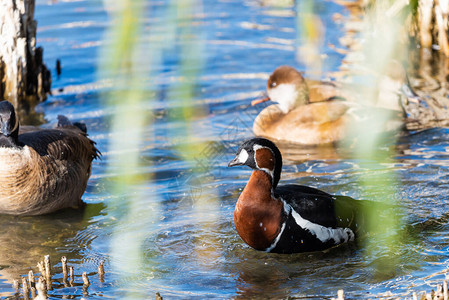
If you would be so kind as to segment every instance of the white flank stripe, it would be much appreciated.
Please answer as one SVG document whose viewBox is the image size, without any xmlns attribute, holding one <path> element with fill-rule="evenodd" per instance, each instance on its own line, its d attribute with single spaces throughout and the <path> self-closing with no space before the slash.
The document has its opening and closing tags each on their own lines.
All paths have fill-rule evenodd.
<svg viewBox="0 0 449 300">
<path fill-rule="evenodd" d="M 266 250 L 264 251 L 269 252 L 276 247 L 277 244 L 280 239 L 281 236 L 285 228 L 286 224 L 286 223 L 285 221 L 282 225 L 281 229 L 279 233 L 274 241 L 271 245 L 271 246 L 266 249 Z"/>
<path fill-rule="evenodd" d="M 292 215 L 299 226 L 307 230 L 318 238 L 323 243 L 327 242 L 334 239 L 335 244 L 340 244 L 342 239 L 344 242 L 353 241 L 355 236 L 351 229 L 347 228 L 330 228 L 317 224 L 311 222 L 301 217 L 295 210 L 291 209 Z M 284 202 L 284 205 L 290 205 Z"/>
</svg>

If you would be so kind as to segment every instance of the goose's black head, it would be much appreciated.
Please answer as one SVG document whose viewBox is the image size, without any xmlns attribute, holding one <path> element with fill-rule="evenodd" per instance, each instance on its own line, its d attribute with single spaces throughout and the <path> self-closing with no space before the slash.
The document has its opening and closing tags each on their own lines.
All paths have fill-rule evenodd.
<svg viewBox="0 0 449 300">
<path fill-rule="evenodd" d="M 263 170 L 271 176 L 274 190 L 279 182 L 282 166 L 282 157 L 280 152 L 276 145 L 268 139 L 260 138 L 253 138 L 242 143 L 237 151 L 235 158 L 228 164 L 228 167 L 243 165 L 248 166 L 255 170 Z"/>
<path fill-rule="evenodd" d="M 6 101 L 0 101 L 0 147 L 19 147 L 18 137 L 19 133 L 19 122 L 15 112 L 14 106 L 10 102 Z"/>
</svg>

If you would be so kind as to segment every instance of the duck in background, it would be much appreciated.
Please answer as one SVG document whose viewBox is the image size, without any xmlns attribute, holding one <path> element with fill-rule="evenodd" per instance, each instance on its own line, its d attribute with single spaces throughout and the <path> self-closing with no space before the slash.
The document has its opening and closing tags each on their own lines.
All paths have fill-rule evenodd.
<svg viewBox="0 0 449 300">
<path fill-rule="evenodd" d="M 81 206 L 82 202 L 81 197 L 86 189 L 88 178 L 90 177 L 92 160 L 101 156 L 94 142 L 87 137 L 85 124 L 77 123 L 73 124 L 64 116 L 58 116 L 58 124 L 56 129 L 43 129 L 32 126 L 19 126 L 19 122 L 12 103 L 0 100 L 0 213 L 4 214 L 25 215 L 38 215 L 50 213 L 64 208 Z"/>
<path fill-rule="evenodd" d="M 370 118 L 373 118 L 374 112 L 386 112 L 392 117 L 381 129 L 386 131 L 397 130 L 403 126 L 405 116 L 403 102 L 411 96 L 402 96 L 407 92 L 404 86 L 410 87 L 404 81 L 405 70 L 402 68 L 395 68 L 393 63 L 386 75 L 379 80 L 378 94 L 375 102 L 364 106 L 350 98 L 358 97 L 347 97 L 341 88 L 330 82 L 306 80 L 297 70 L 289 66 L 281 66 L 275 69 L 268 79 L 267 86 L 268 97 L 253 101 L 252 106 L 268 100 L 278 103 L 264 108 L 255 119 L 253 126 L 254 134 L 279 141 L 285 141 L 305 145 L 315 145 L 330 144 L 340 141 L 346 137 L 348 129 L 352 122 L 363 122 L 370 125 Z"/>
<path fill-rule="evenodd" d="M 314 81 L 307 82 L 299 71 L 289 66 L 279 66 L 270 76 L 267 83 L 267 91 L 268 97 L 261 100 L 252 101 L 253 105 L 269 100 L 279 103 L 267 107 L 261 111 L 254 121 L 253 129 L 255 136 L 262 136 L 276 140 L 290 141 L 297 144 L 310 145 L 329 144 L 341 140 L 345 135 L 346 127 L 352 118 L 347 113 L 349 107 L 333 84 Z"/>
<path fill-rule="evenodd" d="M 357 200 L 344 196 L 333 196 L 315 188 L 294 184 L 278 186 L 282 168 L 282 156 L 275 144 L 269 140 L 262 138 L 253 138 L 242 143 L 238 149 L 235 157 L 228 165 L 228 167 L 246 165 L 253 169 L 252 175 L 239 197 L 235 207 L 234 216 L 234 222 L 238 233 L 247 244 L 257 250 L 284 254 L 324 250 L 354 240 L 356 232 L 363 226 L 358 223 L 359 219 L 354 210 L 358 205 Z"/>
</svg>

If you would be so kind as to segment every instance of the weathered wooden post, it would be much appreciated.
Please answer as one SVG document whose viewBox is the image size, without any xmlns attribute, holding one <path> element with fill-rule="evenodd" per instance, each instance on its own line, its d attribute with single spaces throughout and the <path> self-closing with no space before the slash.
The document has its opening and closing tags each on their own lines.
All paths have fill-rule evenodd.
<svg viewBox="0 0 449 300">
<path fill-rule="evenodd" d="M 31 108 L 39 101 L 45 100 L 46 96 L 50 91 L 51 81 L 51 77 L 50 72 L 43 63 L 43 48 L 36 48 L 36 33 L 37 23 L 34 19 L 35 0 L 0 0 L 0 100 L 9 100 L 17 109 L 27 111 Z"/>
</svg>

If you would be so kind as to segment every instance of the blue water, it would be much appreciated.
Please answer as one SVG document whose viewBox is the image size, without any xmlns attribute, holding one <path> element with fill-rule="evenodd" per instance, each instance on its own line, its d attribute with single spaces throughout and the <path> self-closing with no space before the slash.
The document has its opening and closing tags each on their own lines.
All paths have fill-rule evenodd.
<svg viewBox="0 0 449 300">
<path fill-rule="evenodd" d="M 154 121 L 143 130 L 144 140 L 139 149 L 141 164 L 135 173 L 153 179 L 134 184 L 131 191 L 114 192 L 118 170 L 107 169 L 114 154 L 107 144 L 113 133 L 109 121 L 116 108 L 105 105 L 108 94 L 116 88 L 104 74 L 100 76 L 99 71 L 106 33 L 113 20 L 103 6 L 107 1 L 49 1 L 37 0 L 35 16 L 38 22 L 37 44 L 44 48 L 44 58 L 53 75 L 53 95 L 37 107 L 49 122 L 46 126 L 54 126 L 57 115 L 63 113 L 73 120 L 85 122 L 90 135 L 104 156 L 95 162 L 84 198 L 86 209 L 33 218 L 2 217 L 3 232 L 0 236 L 0 295 L 6 298 L 15 294 L 10 282 L 25 274 L 49 253 L 56 271 L 60 270 L 59 257 L 67 256 L 76 273 L 75 282 L 82 283 L 81 273 L 86 270 L 91 281 L 87 296 L 79 287 L 59 289 L 49 292 L 52 298 L 59 299 L 67 295 L 76 298 L 153 298 L 157 291 L 165 298 L 320 298 L 335 297 L 338 289 L 344 289 L 347 298 L 361 299 L 387 292 L 402 295 L 415 291 L 434 289 L 446 273 L 424 279 L 429 275 L 446 270 L 449 260 L 448 221 L 448 164 L 449 130 L 434 129 L 402 137 L 394 147 L 387 140 L 379 152 L 394 148 L 393 158 L 369 170 L 370 161 L 354 157 L 347 148 L 304 148 L 282 144 L 284 159 L 283 181 L 317 187 L 331 193 L 366 199 L 379 199 L 386 195 L 374 186 L 360 186 L 359 178 L 390 172 L 397 178 L 390 184 L 395 193 L 386 196 L 403 204 L 403 216 L 411 231 L 394 249 L 396 255 L 387 258 L 381 245 L 368 254 L 362 245 L 350 245 L 319 253 L 282 256 L 257 252 L 241 242 L 233 226 L 233 211 L 236 200 L 250 173 L 250 169 L 226 167 L 241 140 L 252 136 L 252 122 L 262 107 L 252 107 L 248 104 L 264 90 L 267 76 L 279 65 L 288 64 L 305 71 L 305 66 L 296 60 L 295 46 L 298 42 L 294 7 L 276 8 L 260 5 L 260 1 L 203 1 L 194 18 L 197 34 L 192 40 L 202 42 L 200 63 L 191 70 L 196 73 L 192 107 L 203 115 L 194 121 L 195 142 L 184 134 L 184 123 L 173 117 L 177 108 L 184 106 L 179 94 L 169 89 L 182 83 L 180 68 L 183 57 L 180 48 L 189 42 L 180 40 L 164 50 L 160 63 L 152 66 L 152 78 L 143 78 L 148 100 L 142 103 L 142 109 L 154 115 Z M 317 1 L 317 10 L 326 28 L 324 44 L 337 44 L 343 28 L 331 20 L 334 13 L 348 14 L 342 7 L 327 1 Z M 150 34 L 152 28 L 164 30 L 167 3 L 163 1 L 147 1 L 144 33 Z M 337 70 L 343 56 L 324 46 L 323 52 L 326 56 L 324 73 Z M 99 281 L 96 272 L 100 260 L 105 260 L 106 278 L 104 284 Z M 202 143 L 196 154 L 184 157 L 182 151 L 198 141 Z M 136 238 L 142 243 L 137 258 L 130 245 Z M 62 64 L 62 75 L 56 76 L 55 65 L 58 58 Z M 143 195 L 136 199 L 137 210 L 128 201 L 134 194 Z M 122 273 L 134 264 L 135 274 Z M 200 174 L 193 171 L 205 166 Z M 395 266 L 385 267 L 385 260 Z"/>
</svg>

